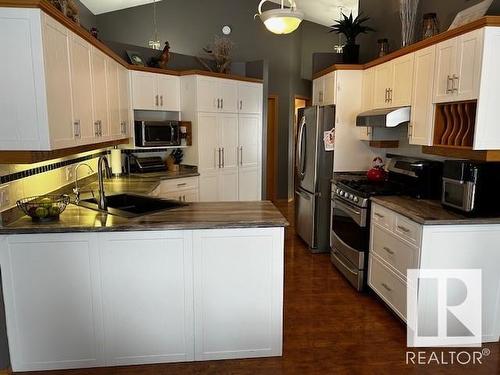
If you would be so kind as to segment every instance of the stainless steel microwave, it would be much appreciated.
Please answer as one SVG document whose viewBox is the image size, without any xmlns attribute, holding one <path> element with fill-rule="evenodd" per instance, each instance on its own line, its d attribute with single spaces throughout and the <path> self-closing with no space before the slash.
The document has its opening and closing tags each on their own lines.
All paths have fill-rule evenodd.
<svg viewBox="0 0 500 375">
<path fill-rule="evenodd" d="M 157 147 L 180 146 L 181 142 L 180 125 L 179 121 L 135 121 L 135 145 L 138 147 Z"/>
</svg>

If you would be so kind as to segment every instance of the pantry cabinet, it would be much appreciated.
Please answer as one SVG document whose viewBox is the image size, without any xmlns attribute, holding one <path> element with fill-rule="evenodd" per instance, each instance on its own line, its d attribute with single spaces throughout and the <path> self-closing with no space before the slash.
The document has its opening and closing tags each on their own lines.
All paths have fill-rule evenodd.
<svg viewBox="0 0 500 375">
<path fill-rule="evenodd" d="M 146 72 L 132 71 L 132 101 L 133 109 L 138 110 L 173 111 L 180 111 L 180 106 L 179 77 Z"/>
<path fill-rule="evenodd" d="M 481 69 L 483 50 L 484 29 L 479 29 L 439 43 L 436 47 L 436 61 L 434 101 L 436 103 L 471 100 L 478 99 L 479 89 L 481 81 Z"/>
</svg>

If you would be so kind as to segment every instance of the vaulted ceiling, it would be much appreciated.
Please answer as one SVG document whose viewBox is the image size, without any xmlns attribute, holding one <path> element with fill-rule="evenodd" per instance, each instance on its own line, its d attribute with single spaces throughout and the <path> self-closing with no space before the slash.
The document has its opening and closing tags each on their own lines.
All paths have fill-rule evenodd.
<svg viewBox="0 0 500 375">
<path fill-rule="evenodd" d="M 345 14 L 349 14 L 351 10 L 355 16 L 358 12 L 358 0 L 295 0 L 298 8 L 305 13 L 305 19 L 312 22 L 328 26 L 332 25 L 335 20 L 339 18 L 341 8 Z M 153 0 L 80 0 L 92 13 L 96 15 L 109 12 L 132 7 L 146 4 L 153 3 Z M 281 0 L 270 0 L 280 5 Z M 257 10 L 259 0 L 255 0 L 255 6 Z M 285 0 L 285 5 L 289 6 L 289 1 Z M 207 1 L 207 6 L 210 6 L 210 1 Z M 162 0 L 156 0 L 157 2 Z"/>
</svg>

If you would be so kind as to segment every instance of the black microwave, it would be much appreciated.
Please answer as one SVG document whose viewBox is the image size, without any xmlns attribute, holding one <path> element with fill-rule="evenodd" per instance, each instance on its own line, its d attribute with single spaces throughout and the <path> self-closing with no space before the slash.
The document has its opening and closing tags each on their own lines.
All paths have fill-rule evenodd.
<svg viewBox="0 0 500 375">
<path fill-rule="evenodd" d="M 444 164 L 443 179 L 442 202 L 443 206 L 459 211 L 467 215 L 473 216 L 486 215 L 500 215 L 500 201 L 498 198 L 498 187 L 500 183 L 500 163 L 496 162 L 480 162 L 464 160 L 446 160 Z"/>
<path fill-rule="evenodd" d="M 157 147 L 180 146 L 181 142 L 180 121 L 135 121 L 135 145 L 138 147 Z"/>
</svg>

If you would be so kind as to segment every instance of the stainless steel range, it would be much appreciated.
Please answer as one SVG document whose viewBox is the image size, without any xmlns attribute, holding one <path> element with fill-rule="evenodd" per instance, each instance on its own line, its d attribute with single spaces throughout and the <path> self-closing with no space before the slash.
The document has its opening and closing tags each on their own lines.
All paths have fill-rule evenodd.
<svg viewBox="0 0 500 375">
<path fill-rule="evenodd" d="M 331 261 L 355 288 L 360 291 L 364 289 L 366 285 L 367 266 L 369 243 L 370 211 L 370 196 L 409 194 L 419 198 L 435 198 L 439 196 L 439 185 L 440 175 L 434 171 L 440 171 L 441 163 L 402 157 L 392 157 L 389 162 L 388 168 L 389 176 L 388 180 L 380 182 L 371 182 L 365 177 L 360 176 L 344 179 L 340 179 L 332 184 L 331 201 L 331 231 L 330 235 L 331 255 Z"/>
</svg>

